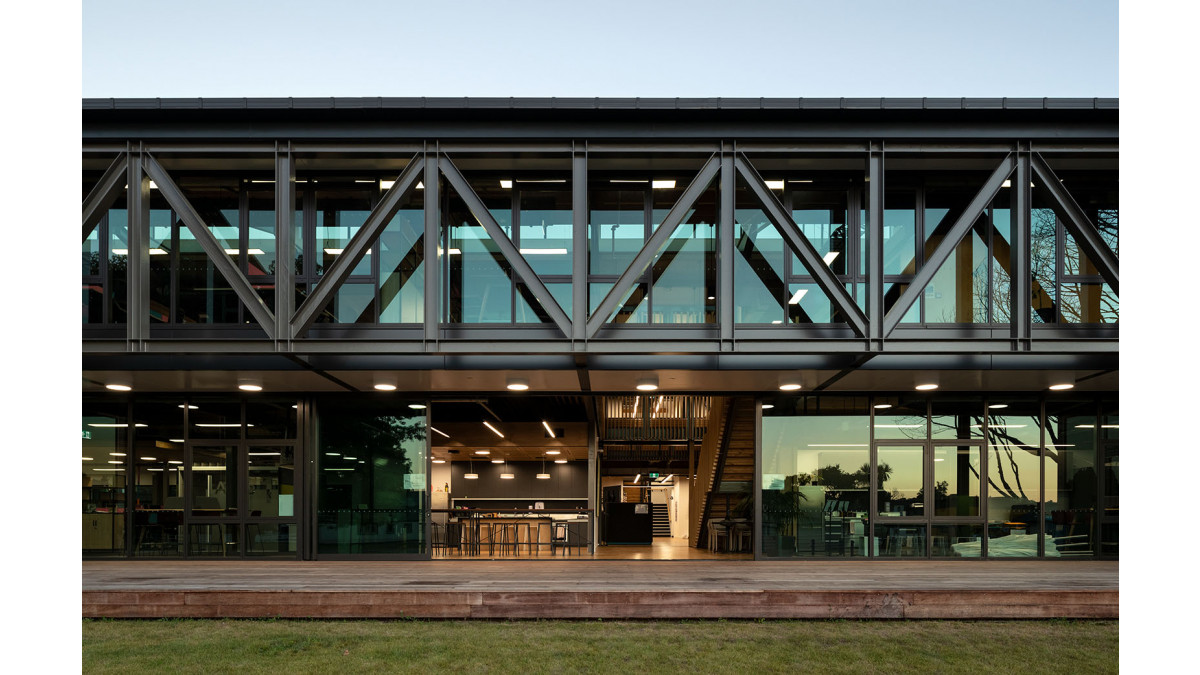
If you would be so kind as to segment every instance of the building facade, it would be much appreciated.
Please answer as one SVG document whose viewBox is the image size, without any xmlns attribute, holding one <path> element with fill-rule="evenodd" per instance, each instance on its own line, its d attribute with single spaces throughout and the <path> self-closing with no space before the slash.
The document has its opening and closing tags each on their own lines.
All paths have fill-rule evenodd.
<svg viewBox="0 0 1200 675">
<path fill-rule="evenodd" d="M 566 555 L 617 557 L 645 546 L 682 557 L 891 558 L 1117 557 L 1118 553 L 1118 102 L 1113 99 L 88 99 L 83 101 L 83 553 L 85 557 L 425 558 Z"/>
</svg>

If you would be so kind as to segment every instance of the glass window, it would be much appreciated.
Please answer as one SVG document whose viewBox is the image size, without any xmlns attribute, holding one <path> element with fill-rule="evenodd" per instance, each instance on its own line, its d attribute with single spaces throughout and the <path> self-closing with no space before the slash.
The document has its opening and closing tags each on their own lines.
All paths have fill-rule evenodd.
<svg viewBox="0 0 1200 675">
<path fill-rule="evenodd" d="M 296 437 L 296 424 L 297 405 L 293 399 L 270 400 L 263 400 L 255 398 L 246 402 L 247 439 L 287 439 Z"/>
<path fill-rule="evenodd" d="M 988 474 L 987 497 L 988 531 L 988 557 L 1032 557 L 1037 555 L 1039 502 L 1041 498 L 1040 445 L 1040 407 L 1035 399 L 989 399 L 989 416 L 987 430 Z"/>
<path fill-rule="evenodd" d="M 192 524 L 189 528 L 189 555 L 199 557 L 223 557 L 238 556 L 240 552 L 239 533 L 239 525 L 230 523 L 211 523 L 209 524 Z"/>
<path fill-rule="evenodd" d="M 975 445 L 950 445 L 934 444 L 933 452 L 934 515 L 942 517 L 968 517 L 980 515 L 980 488 L 981 476 L 980 447 Z"/>
<path fill-rule="evenodd" d="M 589 215 L 589 274 L 619 276 L 632 261 L 644 244 L 645 234 L 645 190 L 618 190 L 598 188 L 589 191 L 590 210 Z"/>
<path fill-rule="evenodd" d="M 423 191 L 414 190 L 384 229 L 378 244 L 380 270 L 379 285 L 380 323 L 424 323 L 424 232 Z"/>
<path fill-rule="evenodd" d="M 813 246 L 826 265 L 837 275 L 847 274 L 848 254 L 846 230 L 847 194 L 845 190 L 813 190 L 793 189 L 791 193 L 792 205 L 791 215 L 797 226 Z M 811 274 L 793 252 L 790 256 L 791 274 L 807 276 Z"/>
<path fill-rule="evenodd" d="M 1002 194 L 996 198 L 991 211 L 992 239 L 991 284 L 989 301 L 991 322 L 1008 323 L 1012 315 L 1011 274 L 1011 211 L 1008 207 L 1010 196 Z"/>
<path fill-rule="evenodd" d="M 926 525 L 918 523 L 910 524 L 876 524 L 874 528 L 874 534 L 876 545 L 876 556 L 886 558 L 911 557 L 926 557 Z"/>
<path fill-rule="evenodd" d="M 184 419 L 186 403 L 180 398 L 176 400 L 150 401 L 137 401 L 134 405 L 134 416 L 138 423 L 134 430 L 134 551 L 134 556 L 180 556 L 183 552 L 182 520 L 183 512 L 182 471 L 184 456 Z"/>
<path fill-rule="evenodd" d="M 249 190 L 248 195 L 247 248 L 246 273 L 251 276 L 274 276 L 276 261 L 274 191 Z"/>
<path fill-rule="evenodd" d="M 1057 400 L 1047 403 L 1045 451 L 1045 497 L 1046 529 L 1045 556 L 1067 556 L 1094 555 L 1099 483 L 1099 476 L 1096 469 L 1096 426 L 1095 403 L 1091 401 L 1069 402 Z"/>
<path fill-rule="evenodd" d="M 877 398 L 874 402 L 874 439 L 924 439 L 928 437 L 927 416 L 927 397 L 919 395 L 902 395 L 893 397 Z"/>
<path fill-rule="evenodd" d="M 535 190 L 523 188 L 520 193 L 520 211 L 519 246 L 522 255 L 538 276 L 570 276 L 572 272 L 573 229 L 572 194 L 568 183 L 563 189 L 551 190 Z"/>
<path fill-rule="evenodd" d="M 317 267 L 315 273 L 322 275 L 344 250 L 367 219 L 374 201 L 374 193 L 377 188 L 374 182 L 331 184 L 321 181 L 315 191 L 316 225 L 315 235 Z M 352 275 L 371 275 L 373 250 L 369 249 L 352 271 Z"/>
<path fill-rule="evenodd" d="M 783 297 L 786 292 L 784 282 L 784 244 L 779 232 L 760 209 L 740 208 L 735 211 L 734 300 L 735 304 L 734 317 L 736 323 L 782 323 Z"/>
<path fill-rule="evenodd" d="M 240 302 L 230 284 L 214 265 L 182 220 L 176 220 L 175 227 L 179 250 L 177 256 L 178 271 L 177 276 L 176 323 L 198 323 L 202 324 L 235 323 L 239 321 Z M 237 245 L 236 232 L 233 232 L 232 247 Z M 232 211 L 232 216 L 236 224 L 236 211 Z M 222 246 L 230 246 L 225 241 Z"/>
<path fill-rule="evenodd" d="M 415 555 L 425 553 L 424 511 L 427 507 L 425 416 L 407 407 L 407 402 L 400 401 L 384 403 L 341 399 L 318 404 L 318 434 L 317 445 L 319 473 L 317 491 L 318 551 L 324 554 L 393 554 Z"/>
<path fill-rule="evenodd" d="M 870 496 L 869 409 L 864 398 L 836 397 L 801 397 L 797 399 L 777 399 L 769 410 L 764 405 L 762 425 L 762 475 L 763 553 L 766 557 L 823 556 L 866 556 L 868 548 L 866 527 Z"/>
<path fill-rule="evenodd" d="M 126 495 L 128 460 L 128 423 L 126 403 L 85 401 L 82 412 L 82 550 L 84 555 L 123 555 L 125 551 Z"/>
<path fill-rule="evenodd" d="M 248 447 L 246 455 L 248 500 L 247 507 L 250 518 L 296 517 L 295 502 L 295 464 L 293 447 L 289 445 L 253 445 Z"/>
<path fill-rule="evenodd" d="M 242 410 L 239 402 L 226 400 L 203 398 L 189 400 L 189 439 L 213 439 L 236 440 L 241 437 Z"/>
<path fill-rule="evenodd" d="M 925 514 L 924 491 L 924 445 L 903 446 L 881 445 L 876 448 L 877 457 L 878 505 L 880 517 L 900 517 L 921 516 Z"/>
<path fill-rule="evenodd" d="M 931 398 L 932 416 L 932 438 L 959 439 L 983 439 L 985 435 L 983 424 L 985 408 L 983 396 L 965 396 L 953 394 L 940 394 Z"/>
<path fill-rule="evenodd" d="M 916 273 L 916 224 L 915 193 L 908 191 L 886 191 L 885 200 L 883 235 L 884 261 L 884 275 L 900 274 L 912 275 Z"/>
<path fill-rule="evenodd" d="M 157 191 L 152 191 L 151 196 L 149 255 L 149 312 L 151 324 L 170 322 L 171 316 L 172 282 L 171 275 L 174 246 L 172 220 L 171 212 Z"/>
<path fill-rule="evenodd" d="M 192 461 L 190 468 L 190 505 L 189 514 L 193 516 L 213 516 L 238 515 L 238 477 L 239 471 L 236 461 L 237 445 L 200 445 L 191 447 Z"/>
<path fill-rule="evenodd" d="M 123 206 L 119 208 L 110 208 L 107 217 L 108 247 L 106 288 L 108 300 L 108 323 L 122 324 L 126 322 L 128 297 L 127 282 L 128 248 L 128 212 Z M 116 203 L 125 204 L 123 198 Z"/>
<path fill-rule="evenodd" d="M 931 555 L 935 557 L 980 557 L 981 553 L 983 533 L 983 526 L 978 524 L 934 524 L 931 526 L 930 549 Z"/>
</svg>

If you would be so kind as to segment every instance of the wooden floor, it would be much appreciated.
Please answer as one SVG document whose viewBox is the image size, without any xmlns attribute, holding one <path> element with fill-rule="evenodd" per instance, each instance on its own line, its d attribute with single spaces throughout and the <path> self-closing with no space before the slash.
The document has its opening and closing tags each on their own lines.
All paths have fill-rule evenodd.
<svg viewBox="0 0 1200 675">
<path fill-rule="evenodd" d="M 558 560 L 532 561 L 442 560 L 407 562 L 196 561 L 84 561 L 82 608 L 84 617 L 159 617 L 516 618 L 1037 618 L 1116 618 L 1118 614 L 1118 565 L 1114 562 L 1082 561 L 634 561 Z"/>
</svg>

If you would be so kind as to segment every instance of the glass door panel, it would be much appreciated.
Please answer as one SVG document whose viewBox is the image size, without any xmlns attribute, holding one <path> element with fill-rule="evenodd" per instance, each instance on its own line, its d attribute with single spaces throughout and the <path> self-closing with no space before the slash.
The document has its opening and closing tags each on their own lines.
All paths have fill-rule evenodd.
<svg viewBox="0 0 1200 675">
<path fill-rule="evenodd" d="M 189 515 L 194 516 L 237 516 L 238 500 L 238 468 L 236 463 L 237 445 L 231 444 L 218 446 L 198 446 L 192 448 L 192 462 L 189 468 L 190 480 Z"/>
</svg>

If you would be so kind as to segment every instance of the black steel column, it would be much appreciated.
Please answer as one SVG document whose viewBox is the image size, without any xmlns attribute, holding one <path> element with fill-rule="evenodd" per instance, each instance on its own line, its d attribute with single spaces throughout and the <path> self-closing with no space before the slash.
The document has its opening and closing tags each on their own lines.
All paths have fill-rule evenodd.
<svg viewBox="0 0 1200 675">
<path fill-rule="evenodd" d="M 734 151 L 730 144 L 723 142 L 720 163 L 720 207 L 718 221 L 719 252 L 718 257 L 718 289 L 717 298 L 718 318 L 722 351 L 733 349 L 734 329 L 734 228 L 736 194 L 735 186 Z"/>
<path fill-rule="evenodd" d="M 1031 260 L 1031 157 L 1029 142 L 1020 142 L 1018 146 L 1016 170 L 1014 180 L 1013 228 L 1010 259 L 1011 275 L 1011 292 L 1010 323 L 1016 349 L 1024 352 L 1031 348 L 1032 277 Z"/>
<path fill-rule="evenodd" d="M 292 337 L 290 322 L 295 310 L 294 256 L 295 170 L 290 142 L 276 142 L 275 159 L 275 233 L 276 251 L 275 274 L 275 335 L 278 349 L 280 341 L 284 350 L 289 350 Z"/>
<path fill-rule="evenodd" d="M 588 220 L 587 175 L 587 158 L 586 149 L 581 150 L 577 148 L 572 154 L 572 207 L 573 211 L 572 268 L 572 328 L 570 338 L 574 341 L 586 341 L 587 308 Z"/>
<path fill-rule="evenodd" d="M 439 255 L 440 243 L 439 157 L 439 153 L 435 148 L 434 152 L 425 152 L 424 181 L 424 309 L 424 338 L 426 342 L 426 351 L 435 349 L 439 334 L 440 311 L 439 302 L 441 293 L 439 283 L 442 259 Z"/>
<path fill-rule="evenodd" d="M 870 145 L 866 194 L 868 202 L 868 230 L 867 273 L 866 282 L 868 286 L 868 334 L 869 350 L 876 351 L 882 349 L 884 316 L 883 243 L 884 173 L 884 158 L 882 142 L 872 142 Z"/>
<path fill-rule="evenodd" d="M 150 287 L 149 272 L 150 213 L 150 181 L 143 171 L 143 155 L 140 144 L 138 150 L 131 150 L 127 174 L 128 241 L 127 260 L 127 333 L 130 350 L 140 351 L 143 347 L 143 342 L 149 338 L 149 291 Z"/>
</svg>

